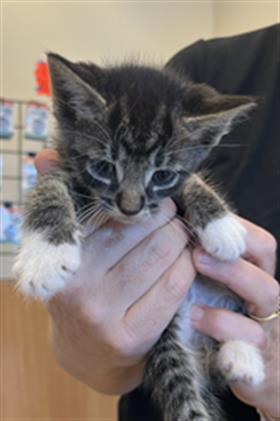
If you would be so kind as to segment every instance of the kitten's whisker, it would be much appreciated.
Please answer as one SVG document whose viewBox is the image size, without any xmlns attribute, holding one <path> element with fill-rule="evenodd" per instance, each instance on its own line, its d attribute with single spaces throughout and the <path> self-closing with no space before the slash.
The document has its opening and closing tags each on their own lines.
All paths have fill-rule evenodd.
<svg viewBox="0 0 280 421">
<path fill-rule="evenodd" d="M 98 211 L 100 207 L 100 205 L 96 204 L 94 205 L 93 205 L 84 210 L 84 212 L 77 217 L 78 221 L 80 224 L 86 219 L 94 212 Z"/>
<path fill-rule="evenodd" d="M 176 217 L 176 219 L 184 225 L 185 229 L 187 229 L 189 234 L 193 237 L 197 235 L 196 233 L 196 229 L 195 228 L 188 219 L 177 214 Z"/>
<path fill-rule="evenodd" d="M 92 204 L 89 206 L 85 206 L 82 210 L 77 213 L 77 217 L 79 221 L 80 220 L 85 216 L 87 212 L 92 210 L 96 208 L 97 210 L 97 205 L 92 205 Z"/>
<path fill-rule="evenodd" d="M 163 227 L 163 225 L 168 224 L 170 223 L 178 232 L 182 237 L 182 232 L 179 231 L 178 226 L 176 226 L 175 222 L 176 216 L 174 219 L 170 219 L 170 215 L 169 215 L 163 211 L 161 211 L 160 217 L 160 223 L 161 223 Z"/>
<path fill-rule="evenodd" d="M 188 234 L 190 238 L 190 242 L 193 241 L 193 238 L 196 237 L 196 231 L 195 229 L 186 218 L 179 216 L 181 215 L 176 214 L 175 218 L 171 220 L 170 219 L 163 211 L 162 215 L 165 216 L 166 216 L 166 220 L 162 220 L 162 222 L 166 223 L 170 223 L 177 229 L 178 233 L 180 232 L 178 228 L 175 223 L 175 220 L 179 223 Z"/>
<path fill-rule="evenodd" d="M 80 217 L 90 210 L 97 209 L 99 205 L 97 204 L 99 203 L 91 203 L 86 205 L 78 211 L 77 216 Z"/>
<path fill-rule="evenodd" d="M 82 211 L 87 207 L 95 205 L 96 205 L 100 202 L 97 199 L 97 198 L 93 200 L 92 201 L 92 197 L 90 201 L 91 202 L 86 203 L 85 205 L 78 209 L 77 213 L 79 214 Z"/>
<path fill-rule="evenodd" d="M 100 208 L 94 212 L 88 217 L 87 224 L 92 223 L 93 223 L 93 224 L 96 228 L 97 230 L 99 227 L 98 221 L 100 216 L 102 212 L 102 209 Z"/>
<path fill-rule="evenodd" d="M 103 207 L 101 206 L 90 218 L 88 222 L 90 222 L 92 219 L 94 224 L 97 229 L 101 227 L 103 225 L 109 220 L 109 216 L 107 212 L 105 212 Z"/>
<path fill-rule="evenodd" d="M 71 190 L 70 193 L 77 196 L 89 199 L 93 202 L 94 200 L 98 200 L 94 198 L 90 195 L 82 194 L 77 192 L 73 190 Z"/>
<path fill-rule="evenodd" d="M 100 211 L 98 215 L 93 217 L 95 225 L 96 225 L 97 229 L 104 225 L 109 219 L 109 215 L 102 209 L 100 209 Z"/>
<path fill-rule="evenodd" d="M 85 215 L 79 223 L 82 225 L 84 224 L 88 224 L 93 217 L 94 215 L 98 215 L 98 213 L 102 210 L 98 209 L 93 209 L 95 210 L 92 210 Z"/>
</svg>

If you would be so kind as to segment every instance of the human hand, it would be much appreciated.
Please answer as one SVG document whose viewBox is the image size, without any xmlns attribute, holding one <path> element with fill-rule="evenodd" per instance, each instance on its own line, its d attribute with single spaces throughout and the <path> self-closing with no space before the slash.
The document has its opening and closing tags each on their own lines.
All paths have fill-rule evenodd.
<svg viewBox="0 0 280 421">
<path fill-rule="evenodd" d="M 194 308 L 193 315 L 193 324 L 195 328 L 221 342 L 232 340 L 243 340 L 253 344 L 261 349 L 265 363 L 266 379 L 260 386 L 250 386 L 240 382 L 232 383 L 230 386 L 234 394 L 245 403 L 258 408 L 265 414 L 269 414 L 272 420 L 279 419 L 280 415 L 280 319 L 278 318 L 270 322 L 261 324 L 248 317 L 221 309 L 213 309 L 205 307 Z M 261 317 L 266 317 L 276 310 L 279 293 L 279 285 L 274 278 L 276 263 L 276 242 L 271 234 L 259 227 L 241 218 L 240 220 L 248 231 L 247 242 L 247 253 L 245 257 L 234 262 L 222 262 L 204 254 L 201 249 L 196 249 L 194 253 L 194 263 L 197 271 L 224 284 L 245 300 L 248 313 Z"/>
<path fill-rule="evenodd" d="M 174 315 L 181 303 L 195 275 L 190 254 L 186 249 L 187 237 L 185 232 L 173 219 L 176 211 L 172 201 L 166 201 L 158 215 L 140 224 L 126 225 L 110 222 L 83 240 L 82 263 L 71 284 L 62 292 L 49 302 L 49 310 L 52 317 L 52 347 L 58 362 L 71 374 L 96 390 L 104 393 L 121 394 L 135 388 L 141 381 L 143 371 L 145 355 L 155 343 Z M 41 173 L 47 173 L 58 164 L 56 152 L 47 150 L 40 153 L 36 160 L 37 169 Z"/>
</svg>

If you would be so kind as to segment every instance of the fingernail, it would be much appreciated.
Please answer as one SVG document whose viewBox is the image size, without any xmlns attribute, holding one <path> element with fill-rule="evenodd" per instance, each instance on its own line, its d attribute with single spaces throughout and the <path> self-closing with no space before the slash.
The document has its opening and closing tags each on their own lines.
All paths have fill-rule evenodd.
<svg viewBox="0 0 280 421">
<path fill-rule="evenodd" d="M 191 315 L 191 319 L 194 321 L 198 321 L 202 319 L 204 315 L 204 310 L 202 308 L 195 305 L 192 306 Z"/>
<path fill-rule="evenodd" d="M 204 253 L 201 252 L 197 257 L 198 263 L 200 263 L 200 264 L 209 266 L 213 264 L 214 264 L 215 260 L 210 256 L 208 254 Z"/>
</svg>

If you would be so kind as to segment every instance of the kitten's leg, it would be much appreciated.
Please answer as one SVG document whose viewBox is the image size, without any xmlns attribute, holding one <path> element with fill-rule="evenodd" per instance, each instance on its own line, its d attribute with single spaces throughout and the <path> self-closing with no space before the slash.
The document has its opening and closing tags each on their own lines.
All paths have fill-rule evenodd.
<svg viewBox="0 0 280 421">
<path fill-rule="evenodd" d="M 181 193 L 175 199 L 181 209 L 187 213 L 192 229 L 194 229 L 204 249 L 211 255 L 223 260 L 234 260 L 244 253 L 246 246 L 245 240 L 246 232 L 245 228 L 240 224 L 221 197 L 196 174 L 193 174 L 187 181 Z"/>
<path fill-rule="evenodd" d="M 68 193 L 68 190 L 61 177 L 57 176 L 45 176 L 41 178 L 37 186 L 28 199 L 24 221 L 22 245 L 14 266 L 14 271 L 18 279 L 18 288 L 23 294 L 30 295 L 43 300 L 48 299 L 58 291 L 62 289 L 67 281 L 78 268 L 80 261 L 80 247 L 78 226 L 76 220 L 73 202 Z"/>
<path fill-rule="evenodd" d="M 228 382 L 241 381 L 251 385 L 256 386 L 263 382 L 265 376 L 263 359 L 259 350 L 253 345 L 243 341 L 233 340 L 227 342 L 222 345 L 217 355 L 217 367 Z"/>
<path fill-rule="evenodd" d="M 220 259 L 227 260 L 232 260 L 236 259 L 245 252 L 246 247 L 245 238 L 247 232 L 230 211 L 226 204 L 219 195 L 198 176 L 195 173 L 186 183 L 180 197 L 176 199 L 179 201 L 179 207 L 187 212 L 191 224 L 199 238 L 202 245 L 208 253 Z M 240 380 L 254 384 L 258 384 L 262 382 L 264 378 L 264 364 L 259 351 L 254 346 L 241 341 L 231 341 L 222 345 L 217 355 L 216 364 L 218 369 L 228 381 Z"/>
<path fill-rule="evenodd" d="M 205 379 L 201 376 L 200 363 L 200 358 L 194 353 L 187 348 L 180 345 L 177 335 L 178 328 L 177 328 L 176 317 L 163 333 L 160 339 L 151 352 L 146 364 L 143 382 L 144 388 L 150 396 L 155 406 L 160 413 L 163 421 L 222 421 L 223 419 L 215 401 L 215 397 L 207 394 L 207 398 L 203 396 Z"/>
</svg>

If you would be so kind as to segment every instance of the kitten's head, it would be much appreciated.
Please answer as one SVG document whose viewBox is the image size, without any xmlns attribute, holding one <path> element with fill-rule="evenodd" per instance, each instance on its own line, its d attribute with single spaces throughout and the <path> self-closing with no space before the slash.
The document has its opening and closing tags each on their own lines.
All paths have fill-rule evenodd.
<svg viewBox="0 0 280 421">
<path fill-rule="evenodd" d="M 221 95 L 208 86 L 195 84 L 178 76 L 173 70 L 159 70 L 134 64 L 102 69 L 93 64 L 83 63 L 73 63 L 55 54 L 49 54 L 48 58 L 52 84 L 54 114 L 58 124 L 57 147 L 63 164 L 94 199 L 105 210 L 114 218 L 125 221 L 134 221 L 155 212 L 161 199 L 174 196 L 180 189 L 187 177 L 196 170 L 212 148 L 218 144 L 221 138 L 231 130 L 232 125 L 256 105 L 252 98 L 246 97 Z"/>
</svg>

